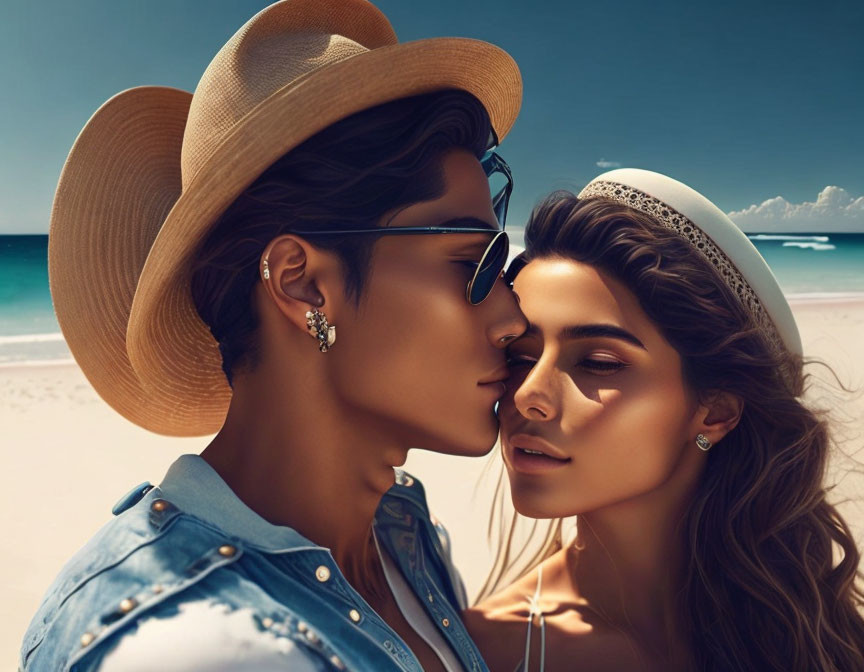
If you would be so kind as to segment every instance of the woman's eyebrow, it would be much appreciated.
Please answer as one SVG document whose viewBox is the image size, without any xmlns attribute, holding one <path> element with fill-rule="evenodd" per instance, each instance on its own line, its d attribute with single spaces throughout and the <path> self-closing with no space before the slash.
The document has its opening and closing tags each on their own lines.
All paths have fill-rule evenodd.
<svg viewBox="0 0 864 672">
<path fill-rule="evenodd" d="M 643 349 L 646 349 L 643 343 L 631 333 L 619 327 L 609 324 L 584 324 L 582 325 L 573 325 L 562 328 L 559 333 L 562 338 L 569 339 L 592 338 L 604 337 L 622 340 Z M 541 330 L 534 324 L 529 324 L 524 335 L 539 335 Z"/>
</svg>

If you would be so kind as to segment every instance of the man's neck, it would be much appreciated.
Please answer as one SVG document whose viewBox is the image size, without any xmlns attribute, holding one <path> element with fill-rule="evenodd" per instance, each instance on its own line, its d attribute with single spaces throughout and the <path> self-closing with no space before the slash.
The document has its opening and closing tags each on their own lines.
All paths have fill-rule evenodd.
<svg viewBox="0 0 864 672">
<path fill-rule="evenodd" d="M 394 483 L 393 467 L 404 463 L 408 451 L 355 413 L 337 406 L 331 395 L 309 388 L 298 391 L 295 386 L 269 384 L 265 393 L 250 379 L 235 381 L 234 394 L 225 424 L 201 455 L 246 505 L 271 524 L 293 528 L 313 542 L 330 550 L 336 562 L 352 583 L 362 582 L 366 570 L 357 559 L 368 558 L 371 527 L 381 497 Z"/>
</svg>

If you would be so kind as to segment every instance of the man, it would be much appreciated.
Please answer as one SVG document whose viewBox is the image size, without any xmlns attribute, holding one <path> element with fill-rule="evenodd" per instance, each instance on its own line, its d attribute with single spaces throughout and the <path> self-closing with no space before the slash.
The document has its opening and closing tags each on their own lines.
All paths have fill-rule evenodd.
<svg viewBox="0 0 864 672">
<path fill-rule="evenodd" d="M 490 199 L 489 176 L 510 171 L 489 148 L 507 133 L 518 111 L 522 85 L 513 59 L 486 42 L 448 38 L 398 44 L 387 19 L 365 0 L 284 0 L 264 9 L 241 28 L 214 58 L 193 95 L 173 89 L 144 86 L 117 94 L 95 113 L 76 140 L 58 184 L 49 239 L 49 268 L 56 313 L 71 351 L 101 396 L 125 417 L 153 431 L 175 435 L 216 435 L 202 454 L 180 456 L 157 487 L 142 483 L 116 504 L 113 518 L 68 562 L 49 589 L 24 638 L 21 670 L 243 670 L 248 669 L 485 670 L 485 664 L 458 619 L 465 593 L 451 564 L 446 534 L 430 522 L 421 485 L 399 469 L 411 446 L 462 455 L 485 455 L 498 435 L 494 404 L 503 392 L 505 344 L 525 330 L 524 318 L 499 275 L 508 253 L 503 221 L 510 184 Z"/>
</svg>

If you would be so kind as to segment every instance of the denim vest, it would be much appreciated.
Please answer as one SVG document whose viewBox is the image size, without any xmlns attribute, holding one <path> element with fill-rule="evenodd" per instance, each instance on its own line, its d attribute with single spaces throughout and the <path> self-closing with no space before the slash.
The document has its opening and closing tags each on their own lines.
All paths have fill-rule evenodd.
<svg viewBox="0 0 864 672">
<path fill-rule="evenodd" d="M 421 672 L 421 664 L 402 639 L 370 607 L 344 578 L 328 549 L 316 545 L 291 528 L 272 525 L 243 504 L 204 459 L 191 453 L 177 458 L 158 487 L 142 482 L 115 504 L 113 517 L 67 562 L 48 589 L 24 636 L 19 659 L 20 672 L 96 671 L 106 655 L 140 624 L 152 618 L 171 618 L 185 602 L 204 601 L 247 612 L 257 628 L 270 634 L 268 641 L 280 641 L 282 651 L 290 650 L 285 669 L 291 669 L 291 659 L 311 669 Z M 406 473 L 396 469 L 395 482 L 379 504 L 373 525 L 379 543 L 392 557 L 431 618 L 468 672 L 487 672 L 487 668 L 459 618 L 459 609 L 465 606 L 465 590 L 450 560 L 449 540 L 442 526 L 431 522 L 422 485 Z"/>
</svg>

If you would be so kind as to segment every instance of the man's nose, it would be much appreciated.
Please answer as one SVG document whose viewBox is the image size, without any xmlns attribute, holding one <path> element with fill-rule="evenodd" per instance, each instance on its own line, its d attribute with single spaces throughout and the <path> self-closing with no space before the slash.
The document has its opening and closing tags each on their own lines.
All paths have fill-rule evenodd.
<svg viewBox="0 0 864 672">
<path fill-rule="evenodd" d="M 516 296 L 504 281 L 499 277 L 486 300 L 490 304 L 489 309 L 493 314 L 489 324 L 488 333 L 489 340 L 495 347 L 502 348 L 523 334 L 527 328 L 528 322 L 521 310 Z"/>
</svg>

